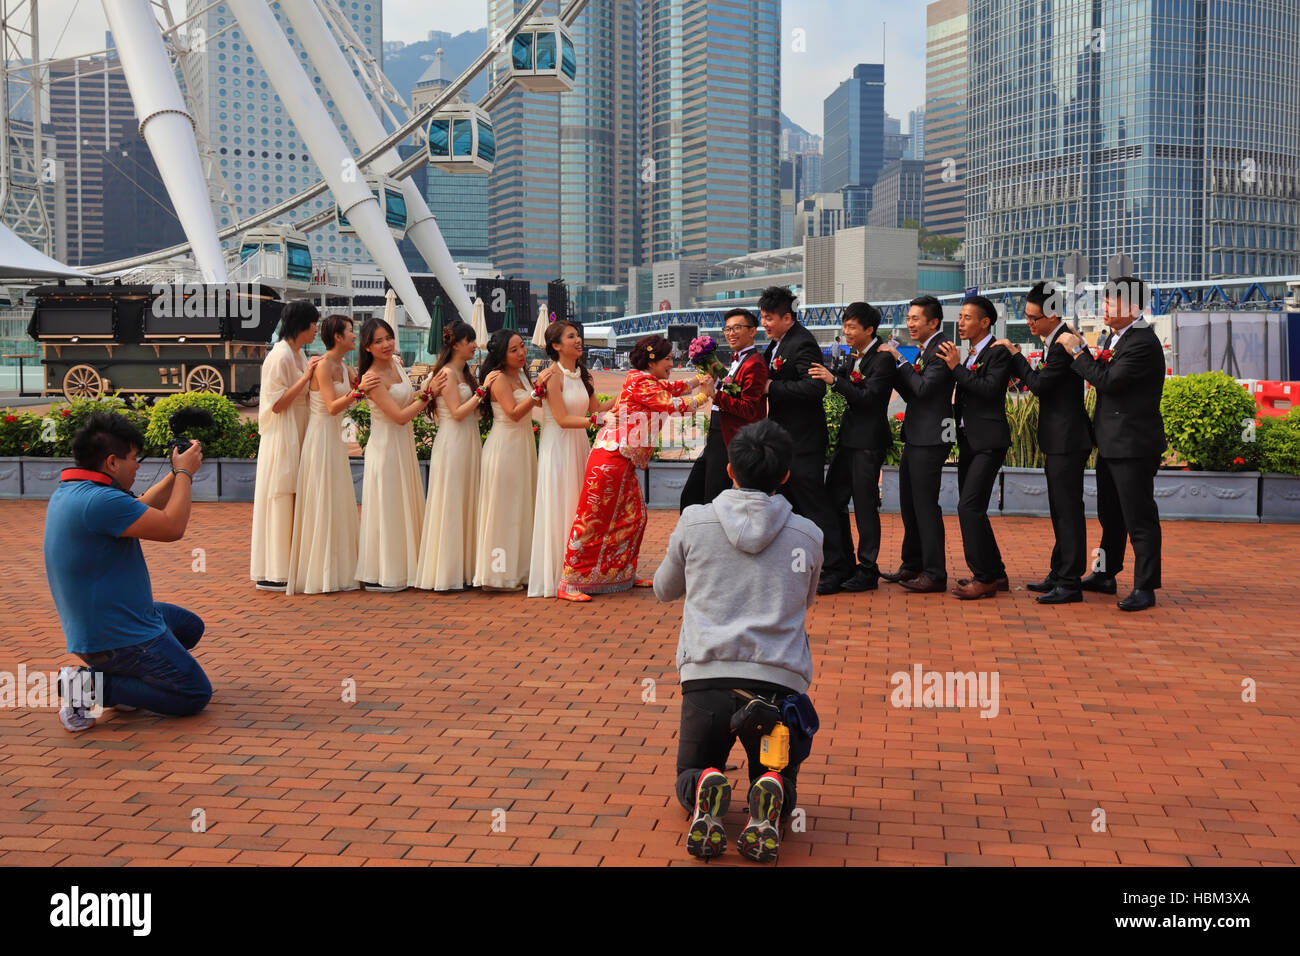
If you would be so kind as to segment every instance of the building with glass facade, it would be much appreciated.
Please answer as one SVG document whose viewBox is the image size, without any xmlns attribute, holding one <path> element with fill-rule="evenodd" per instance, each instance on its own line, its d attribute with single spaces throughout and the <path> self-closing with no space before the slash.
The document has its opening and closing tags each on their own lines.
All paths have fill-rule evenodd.
<svg viewBox="0 0 1300 956">
<path fill-rule="evenodd" d="M 546 282 L 562 276 L 576 293 L 584 287 L 620 285 L 639 256 L 637 189 L 640 172 L 637 162 L 641 0 L 612 4 L 588 4 L 570 29 L 578 60 L 575 88 L 565 93 L 530 93 L 516 86 L 495 106 L 492 117 L 497 136 L 497 155 L 489 186 L 488 233 L 493 264 L 505 275 L 530 281 L 543 295 Z M 520 0 L 488 0 L 488 34 L 503 30 L 525 4 Z M 490 66 L 489 86 L 496 84 L 508 67 L 508 48 Z M 548 0 L 537 16 L 558 16 L 562 5 L 558 0 Z"/>
<path fill-rule="evenodd" d="M 909 133 L 910 137 L 907 149 L 902 158 L 920 160 L 925 159 L 925 113 L 923 109 L 909 110 Z"/>
<path fill-rule="evenodd" d="M 217 228 L 228 226 L 278 203 L 323 179 L 245 36 L 226 4 L 220 3 L 206 12 L 198 23 L 209 38 L 203 84 L 197 95 L 203 115 L 195 120 L 205 124 L 231 195 L 231 209 L 216 210 Z M 366 46 L 367 51 L 382 63 L 382 4 L 377 0 L 324 0 L 336 4 Z M 369 262 L 371 257 L 357 237 L 340 235 L 333 221 L 309 234 L 313 253 L 338 262 Z M 358 144 L 338 113 L 307 53 L 299 48 L 293 28 L 274 5 L 272 11 L 345 140 L 356 154 L 374 144 Z M 329 192 L 298 207 L 291 218 L 303 219 L 334 205 Z M 208 5 L 204 0 L 186 0 L 187 16 L 196 15 Z"/>
<path fill-rule="evenodd" d="M 642 263 L 695 258 L 718 260 L 778 246 L 780 238 L 779 154 L 781 137 L 780 114 L 781 15 L 780 0 L 642 0 L 640 152 Z"/>
<path fill-rule="evenodd" d="M 1013 9 L 996 0 L 971 0 L 967 271 L 970 284 L 996 286 L 1062 276 L 1065 257 L 1081 252 L 1093 281 L 1105 280 L 1112 255 L 1130 255 L 1136 274 L 1156 283 L 1300 272 L 1300 44 L 1300 5 L 1290 0 L 1057 0 L 1048 8 Z"/>
<path fill-rule="evenodd" d="M 926 7 L 926 105 L 924 121 L 926 173 L 925 196 L 925 226 L 930 232 L 947 237 L 964 238 L 966 221 L 965 192 L 966 188 L 967 0 L 937 0 Z M 1024 5 L 1018 4 L 1006 10 L 1007 17 L 1019 19 Z M 999 63 L 988 66 L 1005 69 L 1007 64 Z"/>
<path fill-rule="evenodd" d="M 886 120 L 884 105 L 884 64 L 857 64 L 850 79 L 844 81 L 824 101 L 823 192 L 834 192 L 847 185 L 873 186 L 884 163 Z"/>
<path fill-rule="evenodd" d="M 873 204 L 868 215 L 867 225 L 898 228 L 909 220 L 923 226 L 924 204 L 924 183 L 925 163 L 920 160 L 896 160 L 885 168 L 880 175 L 874 190 Z"/>
</svg>

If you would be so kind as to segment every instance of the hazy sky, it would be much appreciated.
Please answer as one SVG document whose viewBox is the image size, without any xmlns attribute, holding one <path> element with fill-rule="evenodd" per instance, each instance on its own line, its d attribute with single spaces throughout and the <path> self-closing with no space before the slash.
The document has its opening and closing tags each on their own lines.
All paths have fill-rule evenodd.
<svg viewBox="0 0 1300 956">
<path fill-rule="evenodd" d="M 879 62 L 883 52 L 886 65 L 886 108 L 890 114 L 903 120 L 903 130 L 907 130 L 906 111 L 924 104 L 925 0 L 785 0 L 783 6 L 782 109 L 795 121 L 816 134 L 822 131 L 822 102 L 859 62 Z M 416 40 L 435 29 L 456 33 L 486 26 L 486 0 L 384 0 L 384 39 Z M 103 49 L 106 21 L 100 0 L 39 0 L 43 54 L 67 56 Z M 178 20 L 183 14 L 185 0 L 168 0 Z M 592 4 L 619 0 L 588 0 Z"/>
</svg>

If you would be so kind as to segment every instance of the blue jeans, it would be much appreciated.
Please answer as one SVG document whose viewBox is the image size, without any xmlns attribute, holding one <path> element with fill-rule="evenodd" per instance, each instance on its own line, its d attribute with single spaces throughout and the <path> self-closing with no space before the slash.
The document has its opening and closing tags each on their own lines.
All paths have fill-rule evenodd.
<svg viewBox="0 0 1300 956">
<path fill-rule="evenodd" d="M 197 615 L 175 605 L 157 602 L 155 606 L 167 627 L 167 632 L 152 640 L 112 650 L 79 656 L 95 671 L 103 674 L 104 706 L 129 705 L 169 716 L 184 716 L 199 713 L 212 697 L 212 685 L 189 651 L 200 641 L 205 625 Z"/>
</svg>

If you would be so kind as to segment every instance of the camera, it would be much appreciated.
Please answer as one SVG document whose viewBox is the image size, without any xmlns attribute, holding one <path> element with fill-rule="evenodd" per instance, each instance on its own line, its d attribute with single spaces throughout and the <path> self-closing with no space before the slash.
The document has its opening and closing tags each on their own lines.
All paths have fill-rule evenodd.
<svg viewBox="0 0 1300 956">
<path fill-rule="evenodd" d="M 194 429 L 209 428 L 215 424 L 210 412 L 204 408 L 190 407 L 181 409 L 171 414 L 168 418 L 169 428 L 173 437 L 169 443 L 169 457 L 172 450 L 184 452 L 190 448 L 194 441 L 184 434 Z"/>
</svg>

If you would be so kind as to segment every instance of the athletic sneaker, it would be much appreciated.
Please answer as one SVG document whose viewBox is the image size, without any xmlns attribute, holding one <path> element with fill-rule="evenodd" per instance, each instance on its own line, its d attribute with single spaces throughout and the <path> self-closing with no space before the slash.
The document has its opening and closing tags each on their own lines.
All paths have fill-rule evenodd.
<svg viewBox="0 0 1300 956">
<path fill-rule="evenodd" d="M 738 838 L 738 848 L 742 856 L 757 862 L 770 862 L 776 859 L 779 849 L 779 827 L 784 798 L 783 784 L 780 775 L 774 772 L 768 772 L 756 780 L 749 791 L 748 800 L 750 820 Z"/>
<path fill-rule="evenodd" d="M 385 586 L 375 583 L 363 583 L 363 586 L 366 591 L 371 591 L 381 593 L 397 593 L 406 590 L 407 586 Z"/>
<path fill-rule="evenodd" d="M 261 580 L 256 582 L 256 588 L 260 590 L 283 592 L 287 591 L 287 582 L 276 582 L 268 580 Z"/>
<path fill-rule="evenodd" d="M 707 859 L 720 855 L 725 851 L 726 843 L 725 831 L 720 821 L 729 806 L 731 786 L 727 778 L 715 768 L 707 768 L 701 775 L 696 789 L 695 810 L 687 835 L 687 849 L 691 855 Z"/>
<path fill-rule="evenodd" d="M 61 704 L 58 717 L 67 731 L 75 733 L 87 730 L 95 725 L 96 719 L 89 715 L 89 711 L 96 709 L 93 693 L 93 672 L 87 667 L 64 666 L 59 673 L 59 693 Z"/>
</svg>

